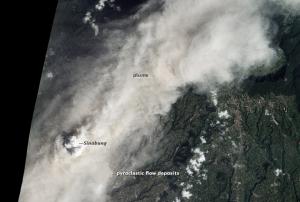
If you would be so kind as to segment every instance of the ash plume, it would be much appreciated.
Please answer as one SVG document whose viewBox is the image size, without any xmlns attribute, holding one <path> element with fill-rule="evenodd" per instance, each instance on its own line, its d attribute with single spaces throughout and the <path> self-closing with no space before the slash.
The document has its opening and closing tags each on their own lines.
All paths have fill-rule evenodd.
<svg viewBox="0 0 300 202">
<path fill-rule="evenodd" d="M 172 105 L 181 94 L 178 88 L 193 84 L 204 90 L 213 89 L 219 85 L 247 75 L 250 70 L 258 66 L 269 67 L 278 59 L 278 48 L 271 43 L 270 17 L 273 13 L 290 11 L 294 14 L 300 11 L 299 0 L 185 0 L 165 0 L 159 12 L 151 10 L 153 1 L 149 1 L 134 17 L 136 23 L 129 29 L 123 31 L 111 29 L 103 44 L 108 50 L 93 61 L 82 58 L 80 62 L 73 62 L 75 78 L 61 77 L 61 79 L 70 79 L 72 87 L 65 91 L 58 89 L 56 94 L 39 114 L 32 124 L 25 172 L 19 202 L 84 201 L 106 201 L 110 183 L 116 169 L 135 169 L 143 165 L 145 161 L 152 159 L 155 152 L 145 144 L 145 148 L 134 158 L 129 154 L 138 148 L 145 139 L 154 142 L 153 135 L 159 126 L 158 117 L 168 113 Z M 86 140 L 99 140 L 108 142 L 106 147 L 89 147 L 79 144 Z M 121 24 L 131 24 L 129 19 L 112 23 Z M 147 78 L 132 77 L 135 74 L 148 74 Z M 269 9 L 267 4 L 276 7 L 275 11 Z M 146 11 L 151 14 L 142 15 Z M 129 164 L 121 164 L 125 161 Z"/>
</svg>

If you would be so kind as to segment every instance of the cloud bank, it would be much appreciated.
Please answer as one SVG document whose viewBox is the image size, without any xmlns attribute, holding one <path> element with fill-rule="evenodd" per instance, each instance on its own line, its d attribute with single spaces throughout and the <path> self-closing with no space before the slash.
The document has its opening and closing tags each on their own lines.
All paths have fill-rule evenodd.
<svg viewBox="0 0 300 202">
<path fill-rule="evenodd" d="M 106 40 L 108 51 L 97 60 L 78 64 L 78 69 L 83 69 L 87 64 L 91 67 L 87 73 L 81 70 L 77 74 L 79 78 L 73 84 L 72 89 L 65 92 L 59 91 L 49 104 L 47 109 L 32 124 L 25 174 L 19 201 L 24 202 L 47 202 L 60 201 L 64 202 L 95 201 L 108 201 L 107 193 L 114 171 L 122 166 L 126 169 L 134 169 L 142 166 L 145 161 L 152 158 L 151 151 L 146 144 L 144 151 L 134 157 L 129 154 L 137 149 L 145 138 L 155 142 L 153 136 L 158 126 L 158 116 L 167 114 L 171 106 L 181 94 L 178 88 L 191 84 L 197 85 L 200 89 L 213 89 L 218 85 L 226 82 L 230 82 L 238 76 L 245 75 L 253 68 L 259 66 L 271 66 L 278 56 L 278 51 L 271 47 L 270 34 L 270 20 L 267 16 L 270 12 L 265 4 L 270 3 L 279 7 L 278 11 L 285 10 L 290 10 L 294 13 L 300 9 L 299 2 L 295 0 L 278 1 L 274 0 L 165 0 L 162 9 L 147 16 L 137 13 L 138 24 L 125 32 L 111 31 L 112 36 Z M 99 140 L 108 142 L 106 147 L 91 147 L 79 145 L 85 140 Z M 150 75 L 146 78 L 133 78 L 134 73 Z M 119 44 L 123 44 L 119 50 Z"/>
</svg>

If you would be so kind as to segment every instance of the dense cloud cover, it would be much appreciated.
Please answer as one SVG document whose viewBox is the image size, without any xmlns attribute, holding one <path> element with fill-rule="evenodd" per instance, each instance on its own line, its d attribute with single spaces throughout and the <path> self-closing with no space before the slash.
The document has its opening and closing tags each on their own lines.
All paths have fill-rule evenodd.
<svg viewBox="0 0 300 202">
<path fill-rule="evenodd" d="M 142 152 L 133 158 L 129 153 L 138 148 L 143 138 L 148 138 L 155 143 L 151 138 L 158 126 L 158 116 L 167 114 L 171 106 L 181 94 L 178 88 L 191 84 L 197 85 L 201 90 L 212 90 L 222 83 L 230 82 L 238 76 L 242 78 L 253 68 L 259 66 L 270 66 L 277 60 L 279 51 L 277 47 L 272 46 L 270 37 L 274 30 L 270 30 L 270 16 L 277 12 L 285 12 L 290 11 L 295 15 L 300 9 L 300 3 L 296 0 L 172 0 L 165 0 L 162 11 L 153 12 L 148 17 L 140 17 L 139 23 L 127 33 L 119 34 L 115 31 L 113 37 L 107 39 L 105 43 L 110 51 L 105 55 L 99 56 L 99 60 L 82 62 L 79 66 L 84 69 L 86 65 L 95 67 L 89 69 L 88 73 L 78 73 L 81 78 L 68 93 L 72 95 L 72 99 L 64 100 L 64 91 L 55 97 L 36 121 L 32 123 L 26 168 L 20 198 L 21 202 L 84 201 L 107 201 L 106 193 L 110 188 L 110 183 L 115 170 L 119 168 L 121 162 L 128 162 L 122 164 L 125 169 L 131 170 L 143 165 L 144 161 L 152 159 L 151 148 L 146 146 Z M 84 140 L 99 140 L 108 142 L 106 147 L 92 147 L 80 145 Z M 143 12 L 151 7 L 151 0 L 135 17 L 142 16 Z M 149 74 L 144 78 L 133 78 L 134 73 Z M 116 48 L 119 41 L 122 45 L 121 49 Z"/>
</svg>

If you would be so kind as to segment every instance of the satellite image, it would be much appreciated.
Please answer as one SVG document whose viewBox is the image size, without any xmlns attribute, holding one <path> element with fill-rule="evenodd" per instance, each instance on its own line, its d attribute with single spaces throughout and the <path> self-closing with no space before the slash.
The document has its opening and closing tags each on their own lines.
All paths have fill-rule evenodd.
<svg viewBox="0 0 300 202">
<path fill-rule="evenodd" d="M 300 0 L 59 0 L 50 36 L 30 131 L 25 167 L 19 202 L 300 202 Z"/>
</svg>

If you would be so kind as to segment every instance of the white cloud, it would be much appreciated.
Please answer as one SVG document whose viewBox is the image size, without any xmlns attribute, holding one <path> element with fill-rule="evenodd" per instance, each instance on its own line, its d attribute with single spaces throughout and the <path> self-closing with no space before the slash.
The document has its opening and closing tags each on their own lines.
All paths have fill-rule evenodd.
<svg viewBox="0 0 300 202">
<path fill-rule="evenodd" d="M 95 22 L 92 22 L 90 23 L 91 27 L 94 31 L 95 36 L 97 36 L 99 33 L 99 27 L 96 23 L 95 25 Z"/>
<path fill-rule="evenodd" d="M 230 116 L 227 110 L 223 110 L 225 111 L 219 111 L 218 113 L 218 117 L 221 118 L 228 119 Z"/>
<path fill-rule="evenodd" d="M 85 23 L 85 24 L 91 21 L 92 18 L 91 13 L 92 12 L 86 12 L 86 13 L 83 19 L 83 23 Z"/>
<path fill-rule="evenodd" d="M 52 72 L 47 72 L 46 77 L 50 79 L 52 79 L 54 76 Z"/>
<path fill-rule="evenodd" d="M 204 152 L 203 152 L 198 148 L 197 148 L 193 150 L 194 155 L 190 160 L 188 165 L 186 169 L 187 172 L 190 176 L 193 175 L 194 172 L 199 173 L 200 169 L 200 166 L 201 168 L 203 162 L 206 160 Z"/>
<path fill-rule="evenodd" d="M 176 197 L 174 202 L 181 202 L 181 200 L 177 197 Z"/>
<path fill-rule="evenodd" d="M 85 24 L 89 24 L 92 29 L 93 29 L 95 35 L 96 37 L 99 33 L 99 27 L 96 23 L 96 20 L 92 17 L 92 13 L 90 11 L 86 12 L 86 13 L 83 19 L 83 23 Z"/>
<path fill-rule="evenodd" d="M 280 169 L 275 169 L 274 173 L 276 177 L 277 176 L 278 177 L 281 173 L 282 175 L 282 170 Z"/>
<path fill-rule="evenodd" d="M 182 193 L 182 197 L 185 198 L 189 199 L 192 195 L 192 193 L 186 190 L 183 190 Z"/>
<path fill-rule="evenodd" d="M 97 4 L 95 6 L 96 9 L 101 11 L 101 9 L 102 11 L 105 6 L 105 2 L 106 4 L 107 0 L 99 0 Z"/>
<path fill-rule="evenodd" d="M 217 106 L 218 102 L 217 97 L 217 92 L 218 91 L 215 90 L 211 91 L 211 95 L 212 101 L 215 106 Z"/>
<path fill-rule="evenodd" d="M 205 138 L 202 136 L 200 136 L 201 143 L 205 144 L 207 142 Z"/>
</svg>

